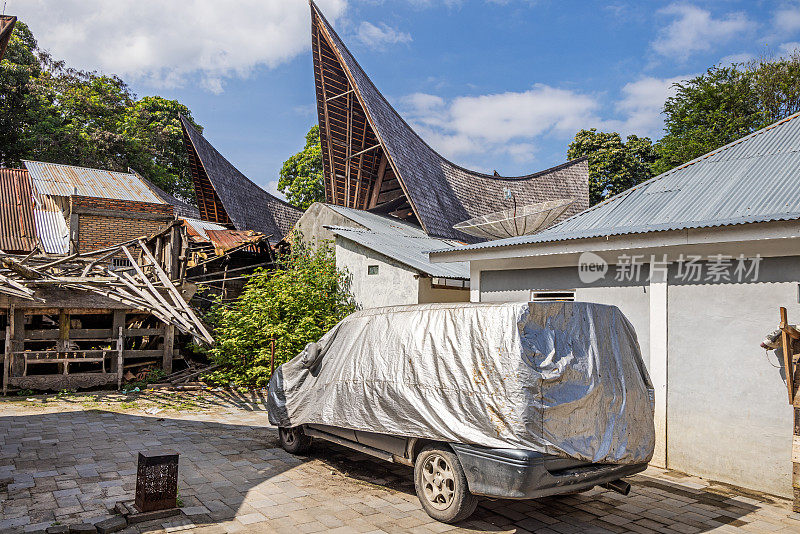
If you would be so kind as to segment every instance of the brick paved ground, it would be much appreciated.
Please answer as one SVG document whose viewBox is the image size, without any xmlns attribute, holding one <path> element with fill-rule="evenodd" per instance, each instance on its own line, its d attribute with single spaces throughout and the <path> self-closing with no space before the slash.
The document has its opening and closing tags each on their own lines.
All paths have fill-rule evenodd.
<svg viewBox="0 0 800 534">
<path fill-rule="evenodd" d="M 133 497 L 136 451 L 164 447 L 180 451 L 180 493 L 184 516 L 129 528 L 126 532 L 284 532 L 294 534 L 310 532 L 535 532 L 543 534 L 589 532 L 683 533 L 716 532 L 800 532 L 800 521 L 790 518 L 789 501 L 743 491 L 672 472 L 652 469 L 631 479 L 633 490 L 629 497 L 595 489 L 588 493 L 529 501 L 484 501 L 470 520 L 456 527 L 435 522 L 423 512 L 413 492 L 410 468 L 388 464 L 327 444 L 316 444 L 309 457 L 291 457 L 278 448 L 275 429 L 269 427 L 261 398 L 220 392 L 215 393 L 129 397 L 114 394 L 27 400 L 0 401 L 0 532 L 31 532 L 57 523 L 70 524 L 105 516 L 116 501 Z M 164 410 L 154 415 L 144 411 L 155 407 Z"/>
</svg>

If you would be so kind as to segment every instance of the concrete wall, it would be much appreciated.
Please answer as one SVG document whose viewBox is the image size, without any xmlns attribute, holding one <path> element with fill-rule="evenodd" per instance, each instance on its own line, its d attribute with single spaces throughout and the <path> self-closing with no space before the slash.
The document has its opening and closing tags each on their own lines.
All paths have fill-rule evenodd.
<svg viewBox="0 0 800 534">
<path fill-rule="evenodd" d="M 786 306 L 791 321 L 800 321 L 800 305 L 798 301 L 798 281 L 800 277 L 800 257 L 763 259 L 758 283 L 736 284 L 680 284 L 671 275 L 668 287 L 669 334 L 668 338 L 667 465 L 672 468 L 710 478 L 785 496 L 791 496 L 791 425 L 792 417 L 778 357 L 772 350 L 768 354 L 758 346 L 766 334 L 779 323 L 778 306 Z"/>
<path fill-rule="evenodd" d="M 763 258 L 757 283 L 681 283 L 676 277 L 674 264 L 666 281 L 642 286 L 604 282 L 588 285 L 580 283 L 576 267 L 521 268 L 500 270 L 509 260 L 472 262 L 472 286 L 477 288 L 480 301 L 526 300 L 533 290 L 576 289 L 576 300 L 616 304 L 636 328 L 642 352 L 657 390 L 656 428 L 658 443 L 654 463 L 701 476 L 783 496 L 791 496 L 791 471 L 792 415 L 778 359 L 773 351 L 768 354 L 758 346 L 765 334 L 774 329 L 779 321 L 778 306 L 787 306 L 790 321 L 800 321 L 800 256 Z M 537 265 L 537 258 L 515 258 L 513 266 Z"/>
<path fill-rule="evenodd" d="M 335 243 L 336 264 L 338 268 L 346 269 L 351 276 L 351 289 L 359 305 L 366 308 L 418 303 L 419 281 L 415 276 L 417 272 L 389 258 L 372 251 L 349 240 L 337 237 Z M 378 265 L 378 275 L 367 274 L 369 265 Z"/>
<path fill-rule="evenodd" d="M 311 243 L 325 241 L 333 242 L 335 238 L 334 234 L 323 226 L 337 226 L 359 228 L 364 228 L 323 203 L 317 202 L 309 207 L 300 218 L 295 225 L 294 230 L 300 231 L 305 242 Z"/>
</svg>

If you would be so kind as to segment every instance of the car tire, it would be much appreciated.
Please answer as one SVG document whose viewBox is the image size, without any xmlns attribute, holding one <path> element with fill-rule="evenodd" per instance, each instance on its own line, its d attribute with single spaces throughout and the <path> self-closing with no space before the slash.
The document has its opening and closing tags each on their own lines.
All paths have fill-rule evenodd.
<svg viewBox="0 0 800 534">
<path fill-rule="evenodd" d="M 311 443 L 311 438 L 304 434 L 302 427 L 301 426 L 288 428 L 284 427 L 279 428 L 279 441 L 282 448 L 287 452 L 294 454 L 303 454 L 309 450 Z"/>
<path fill-rule="evenodd" d="M 476 509 L 478 502 L 478 498 L 469 492 L 466 476 L 457 456 L 449 447 L 440 445 L 428 445 L 420 452 L 415 461 L 414 470 L 415 491 L 426 513 L 434 519 L 446 523 L 456 523 L 469 517 Z"/>
</svg>

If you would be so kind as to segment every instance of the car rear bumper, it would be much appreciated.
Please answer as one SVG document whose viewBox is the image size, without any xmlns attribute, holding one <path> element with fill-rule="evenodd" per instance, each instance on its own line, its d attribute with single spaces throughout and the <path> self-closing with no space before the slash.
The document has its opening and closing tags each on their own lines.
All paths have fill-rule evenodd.
<svg viewBox="0 0 800 534">
<path fill-rule="evenodd" d="M 557 494 L 584 490 L 640 472 L 647 468 L 647 463 L 628 465 L 600 464 L 589 464 L 575 460 L 565 460 L 533 451 L 518 449 L 494 449 L 470 445 L 450 443 L 465 471 L 471 493 L 490 497 L 516 499 L 531 499 Z"/>
</svg>

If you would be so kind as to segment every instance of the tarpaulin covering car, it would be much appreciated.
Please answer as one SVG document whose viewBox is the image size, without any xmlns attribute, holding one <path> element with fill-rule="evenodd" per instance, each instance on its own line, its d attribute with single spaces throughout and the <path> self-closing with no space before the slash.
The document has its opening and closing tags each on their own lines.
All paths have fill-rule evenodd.
<svg viewBox="0 0 800 534">
<path fill-rule="evenodd" d="M 380 433 L 499 448 L 518 448 L 596 463 L 630 464 L 647 463 L 653 455 L 654 435 L 650 381 L 642 360 L 634 329 L 617 307 L 576 301 L 542 303 L 438 304 L 371 309 L 353 313 L 275 372 L 269 386 L 268 414 L 271 423 L 281 427 L 319 424 Z"/>
</svg>

